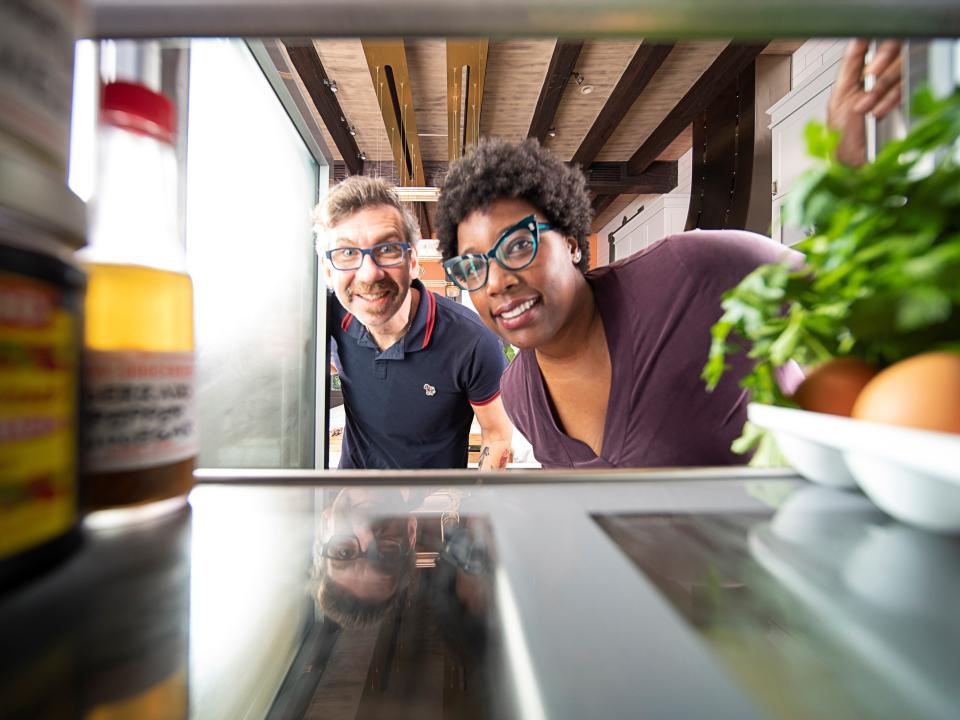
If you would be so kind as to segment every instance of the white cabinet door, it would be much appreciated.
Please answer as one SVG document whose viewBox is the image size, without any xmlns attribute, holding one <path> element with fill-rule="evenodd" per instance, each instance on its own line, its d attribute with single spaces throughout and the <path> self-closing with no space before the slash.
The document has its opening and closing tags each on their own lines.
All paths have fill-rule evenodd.
<svg viewBox="0 0 960 720">
<path fill-rule="evenodd" d="M 832 84 L 823 89 L 790 115 L 772 128 L 772 142 L 773 178 L 776 185 L 774 197 L 782 197 L 801 174 L 812 167 L 817 162 L 808 156 L 804 134 L 806 126 L 811 121 L 825 122 L 827 117 L 827 108 L 832 88 Z"/>
</svg>

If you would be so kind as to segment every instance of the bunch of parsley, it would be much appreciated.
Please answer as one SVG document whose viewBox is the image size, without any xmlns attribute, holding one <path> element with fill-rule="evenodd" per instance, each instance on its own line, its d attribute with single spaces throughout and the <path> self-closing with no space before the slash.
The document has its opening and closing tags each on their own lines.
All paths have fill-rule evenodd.
<svg viewBox="0 0 960 720">
<path fill-rule="evenodd" d="M 940 101 L 924 90 L 913 99 L 914 124 L 905 138 L 888 143 L 873 162 L 854 168 L 835 160 L 839 134 L 813 123 L 805 130 L 809 153 L 824 162 L 801 178 L 790 192 L 784 222 L 816 231 L 794 247 L 805 255 L 805 264 L 798 268 L 786 262 L 761 266 L 723 296 L 723 315 L 713 327 L 709 358 L 701 376 L 712 390 L 727 369 L 726 355 L 745 352 L 755 363 L 741 383 L 756 402 L 792 406 L 775 382 L 775 370 L 792 359 L 805 367 L 839 356 L 855 356 L 882 367 L 917 353 L 939 349 L 960 349 L 960 162 L 960 91 Z M 748 422 L 733 448 L 742 453 L 755 447 L 763 433 Z"/>
</svg>

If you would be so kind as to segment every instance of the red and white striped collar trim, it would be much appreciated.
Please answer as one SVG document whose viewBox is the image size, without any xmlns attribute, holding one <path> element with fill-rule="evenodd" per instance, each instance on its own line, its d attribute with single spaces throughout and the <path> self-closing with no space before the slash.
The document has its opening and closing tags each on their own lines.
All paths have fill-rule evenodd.
<svg viewBox="0 0 960 720">
<path fill-rule="evenodd" d="M 436 295 L 432 292 L 423 287 L 423 292 L 427 299 L 427 316 L 423 341 L 420 350 L 424 349 L 428 346 L 435 326 L 436 316 L 436 308 L 437 304 Z"/>
</svg>

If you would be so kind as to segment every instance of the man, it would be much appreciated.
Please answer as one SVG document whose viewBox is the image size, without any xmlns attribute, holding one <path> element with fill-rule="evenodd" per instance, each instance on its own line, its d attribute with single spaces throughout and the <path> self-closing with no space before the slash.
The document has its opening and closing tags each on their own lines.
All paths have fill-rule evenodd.
<svg viewBox="0 0 960 720">
<path fill-rule="evenodd" d="M 486 142 L 450 167 L 438 206 L 437 227 L 448 276 L 471 294 L 472 301 L 485 324 L 521 350 L 502 380 L 503 399 L 510 419 L 532 444 L 536 458 L 547 468 L 569 468 L 722 465 L 744 462 L 729 448 L 745 422 L 748 397 L 737 382 L 747 372 L 749 360 L 742 355 L 731 359 L 732 369 L 713 392 L 708 394 L 699 376 L 708 354 L 711 326 L 721 316 L 720 296 L 760 264 L 780 261 L 792 252 L 767 238 L 740 231 L 687 232 L 666 238 L 623 260 L 587 273 L 591 209 L 583 175 L 531 141 L 516 146 L 497 140 Z M 832 125 L 846 129 L 839 156 L 849 162 L 862 162 L 866 153 L 862 128 L 866 111 L 880 116 L 898 104 L 898 45 L 886 43 L 868 68 L 864 68 L 865 42 L 854 42 L 846 54 L 830 107 Z M 863 90 L 862 79 L 865 69 L 877 74 L 878 81 L 871 93 Z M 797 384 L 797 376 L 780 378 L 786 390 Z"/>
<path fill-rule="evenodd" d="M 316 210 L 318 246 L 327 283 L 334 293 L 328 318 L 334 361 L 343 389 L 346 419 L 340 468 L 466 468 L 469 431 L 475 413 L 481 429 L 480 470 L 503 468 L 509 457 L 513 429 L 505 414 L 499 392 L 500 378 L 506 362 L 500 340 L 483 326 L 476 314 L 455 302 L 427 291 L 417 278 L 419 267 L 416 245 L 420 233 L 411 212 L 403 206 L 395 192 L 384 180 L 354 175 L 333 188 Z"/>
<path fill-rule="evenodd" d="M 380 489 L 348 488 L 338 492 L 334 500 L 321 514 L 320 533 L 315 544 L 313 573 L 314 595 L 323 614 L 344 628 L 363 628 L 375 623 L 395 606 L 414 575 L 418 526 L 417 517 L 408 511 L 414 504 L 408 489 Z"/>
</svg>

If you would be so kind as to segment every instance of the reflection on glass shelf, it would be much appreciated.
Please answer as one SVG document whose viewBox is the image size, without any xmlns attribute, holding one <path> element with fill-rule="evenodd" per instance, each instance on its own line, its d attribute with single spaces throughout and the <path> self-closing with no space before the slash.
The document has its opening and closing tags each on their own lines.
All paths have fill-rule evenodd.
<svg viewBox="0 0 960 720">
<path fill-rule="evenodd" d="M 85 547 L 61 567 L 0 600 L 0 718 L 148 718 L 213 720 L 307 718 L 516 718 L 513 683 L 503 649 L 499 584 L 489 522 L 482 516 L 459 513 L 465 490 L 218 486 L 200 485 L 189 495 L 189 506 L 137 525 L 88 529 Z"/>
<path fill-rule="evenodd" d="M 313 620 L 313 608 L 306 590 L 310 566 L 310 546 L 314 525 L 313 510 L 314 492 L 307 488 L 258 489 L 200 486 L 189 496 L 193 514 L 191 550 L 193 572 L 190 591 L 190 682 L 191 714 L 194 718 L 231 720 L 242 717 L 256 718 L 265 716 Z"/>
<path fill-rule="evenodd" d="M 954 718 L 960 695 L 953 673 L 960 664 L 960 632 L 955 619 L 955 603 L 960 594 L 960 542 L 898 525 L 872 508 L 861 496 L 808 487 L 792 494 L 771 519 L 769 514 L 619 515 L 596 516 L 596 521 L 701 635 L 725 668 L 773 718 Z"/>
<path fill-rule="evenodd" d="M 494 609 L 493 552 L 489 526 L 483 518 L 459 516 L 457 494 L 444 492 L 425 497 L 413 490 L 353 488 L 327 493 L 314 541 L 311 592 L 316 603 L 320 628 L 293 665 L 271 713 L 273 717 L 337 718 L 480 718 L 509 716 L 503 701 L 499 639 Z"/>
</svg>

